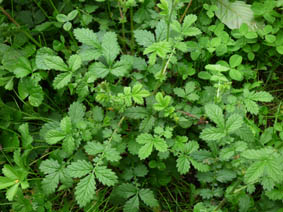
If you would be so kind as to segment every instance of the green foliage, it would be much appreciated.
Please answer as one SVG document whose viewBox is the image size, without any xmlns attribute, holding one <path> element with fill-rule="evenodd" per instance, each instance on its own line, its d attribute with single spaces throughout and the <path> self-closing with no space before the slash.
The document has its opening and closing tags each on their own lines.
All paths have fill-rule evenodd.
<svg viewBox="0 0 283 212">
<path fill-rule="evenodd" d="M 123 211 L 127 212 L 142 211 L 220 211 L 281 211 L 283 207 L 283 177 L 282 72 L 283 36 L 282 12 L 283 6 L 282 0 L 239 1 L 233 0 L 206 0 L 202 1 L 178 0 L 118 0 L 78 1 L 70 0 L 22 1 L 1 1 L 0 28 L 0 183 L 1 211 Z"/>
</svg>

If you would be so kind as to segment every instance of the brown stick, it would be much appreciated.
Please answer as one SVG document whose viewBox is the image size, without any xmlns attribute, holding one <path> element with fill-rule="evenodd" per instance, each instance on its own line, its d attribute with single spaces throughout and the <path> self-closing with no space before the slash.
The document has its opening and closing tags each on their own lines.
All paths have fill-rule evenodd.
<svg viewBox="0 0 283 212">
<path fill-rule="evenodd" d="M 12 22 L 18 27 L 20 28 L 20 26 L 15 20 L 13 17 L 11 17 L 9 13 L 5 11 L 6 10 L 2 7 L 0 7 L 0 9 L 3 13 L 6 17 L 7 16 L 8 19 Z"/>
<path fill-rule="evenodd" d="M 181 24 L 185 16 L 188 11 L 188 10 L 190 7 L 192 3 L 192 0 L 188 3 L 188 4 L 181 18 L 180 19 L 179 21 Z"/>
</svg>

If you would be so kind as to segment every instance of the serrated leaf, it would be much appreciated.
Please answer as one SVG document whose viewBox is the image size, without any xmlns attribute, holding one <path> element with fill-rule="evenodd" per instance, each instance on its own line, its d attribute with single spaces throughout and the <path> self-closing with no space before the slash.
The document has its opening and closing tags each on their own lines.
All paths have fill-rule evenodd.
<svg viewBox="0 0 283 212">
<path fill-rule="evenodd" d="M 143 120 L 140 124 L 139 129 L 142 132 L 149 132 L 153 127 L 155 123 L 155 117 L 153 116 L 149 116 Z"/>
<path fill-rule="evenodd" d="M 248 183 L 254 183 L 263 175 L 265 167 L 265 163 L 263 163 L 260 161 L 258 162 L 256 162 L 249 167 L 246 172 L 245 177 L 245 181 Z"/>
<path fill-rule="evenodd" d="M 202 139 L 208 141 L 213 141 L 218 140 L 226 136 L 225 131 L 224 133 L 223 129 L 211 127 L 210 128 L 206 128 L 201 132 L 200 137 Z"/>
<path fill-rule="evenodd" d="M 84 160 L 79 160 L 75 162 L 70 163 L 72 164 L 67 167 L 67 170 L 70 176 L 75 178 L 78 177 L 82 177 L 90 173 L 93 169 L 93 167 L 91 163 Z"/>
<path fill-rule="evenodd" d="M 234 114 L 232 115 L 231 115 L 228 119 L 226 123 L 226 131 L 227 129 L 228 133 L 231 133 L 237 130 L 241 127 L 243 123 L 243 119 L 242 116 L 241 116 L 238 114 Z"/>
<path fill-rule="evenodd" d="M 104 150 L 104 146 L 100 143 L 96 142 L 92 141 L 94 142 L 88 142 L 87 145 L 84 146 L 85 151 L 90 155 L 93 155 L 94 156 L 98 154 L 103 152 Z"/>
<path fill-rule="evenodd" d="M 65 136 L 66 136 L 64 132 L 57 130 L 50 130 L 46 132 L 44 136 L 44 138 L 47 143 L 52 145 L 57 143 L 65 138 Z"/>
<path fill-rule="evenodd" d="M 68 115 L 69 115 L 73 123 L 77 123 L 83 120 L 83 116 L 84 118 L 86 108 L 85 107 L 82 103 L 78 102 L 73 102 L 70 106 L 68 111 Z"/>
<path fill-rule="evenodd" d="M 139 150 L 139 151 L 138 155 L 141 160 L 145 159 L 146 158 L 150 155 L 153 149 L 153 143 L 146 143 L 146 144 L 142 146 Z"/>
<path fill-rule="evenodd" d="M 249 98 L 250 99 L 254 101 L 267 102 L 271 102 L 273 99 L 272 95 L 267 92 L 263 91 L 259 92 L 257 92 L 252 94 Z"/>
<path fill-rule="evenodd" d="M 112 162 L 116 161 L 116 162 L 120 160 L 121 158 L 120 153 L 114 148 L 108 148 L 110 147 L 107 148 L 103 151 L 105 151 L 105 156 L 107 160 Z"/>
<path fill-rule="evenodd" d="M 116 33 L 112 32 L 106 32 L 103 37 L 102 46 L 102 51 L 103 55 L 105 58 L 108 65 L 112 65 L 112 64 L 118 55 L 120 51 L 120 48 L 117 40 L 117 36 Z"/>
<path fill-rule="evenodd" d="M 126 202 L 123 208 L 123 211 L 126 212 L 138 212 L 139 210 L 139 200 L 138 195 L 136 195 L 134 196 L 127 201 Z"/>
<path fill-rule="evenodd" d="M 80 56 L 78 55 L 74 55 L 70 56 L 70 57 L 68 61 L 69 66 L 71 70 L 72 71 L 74 72 L 80 68 L 82 64 L 82 60 Z"/>
<path fill-rule="evenodd" d="M 44 70 L 54 70 L 66 72 L 70 70 L 69 69 L 68 67 L 62 59 L 61 57 L 57 56 L 43 55 L 42 61 L 44 65 Z"/>
<path fill-rule="evenodd" d="M 60 89 L 66 86 L 70 82 L 72 77 L 72 73 L 70 72 L 65 72 L 67 73 L 62 73 L 56 76 L 53 82 L 53 87 L 56 89 Z"/>
<path fill-rule="evenodd" d="M 216 124 L 220 127 L 223 128 L 224 128 L 224 118 L 222 109 L 218 106 L 214 104 L 209 104 L 205 105 L 205 112 L 208 117 Z"/>
<path fill-rule="evenodd" d="M 63 151 L 64 151 L 69 155 L 71 155 L 74 151 L 76 147 L 75 141 L 73 137 L 71 136 L 73 135 L 69 135 L 63 140 L 62 147 Z"/>
<path fill-rule="evenodd" d="M 13 201 L 14 197 L 16 194 L 18 190 L 19 184 L 18 182 L 17 184 L 16 184 L 9 188 L 6 192 L 6 197 L 9 201 Z"/>
<path fill-rule="evenodd" d="M 132 108 L 127 108 L 124 115 L 129 118 L 134 119 L 141 119 L 146 118 L 149 114 L 147 110 L 143 107 L 130 107 Z"/>
<path fill-rule="evenodd" d="M 248 112 L 250 112 L 252 114 L 257 115 L 259 111 L 259 108 L 257 103 L 249 99 L 244 99 L 244 103 Z"/>
<path fill-rule="evenodd" d="M 176 162 L 177 162 L 177 166 L 176 164 L 179 173 L 181 174 L 185 174 L 189 172 L 190 167 L 190 163 L 189 159 L 186 155 L 182 155 L 179 157 L 178 158 Z"/>
<path fill-rule="evenodd" d="M 80 206 L 80 207 L 84 207 L 87 204 L 94 198 L 96 186 L 95 180 L 93 174 L 90 174 L 88 175 L 82 179 L 80 181 L 77 185 L 75 189 L 75 196 L 76 200 Z"/>
<path fill-rule="evenodd" d="M 91 30 L 86 28 L 78 28 L 74 30 L 74 34 L 77 40 L 84 44 L 97 48 L 100 48 L 100 44 L 95 33 Z"/>
<path fill-rule="evenodd" d="M 154 53 L 158 55 L 159 57 L 164 58 L 165 58 L 167 53 L 170 52 L 171 48 L 171 46 L 169 42 L 165 41 L 160 41 L 162 42 L 158 42 L 154 43 L 145 49 L 143 53 L 144 53 L 144 55 L 151 53 Z"/>
<path fill-rule="evenodd" d="M 157 200 L 155 198 L 153 192 L 149 189 L 141 189 L 139 192 L 139 196 L 144 203 L 148 206 L 152 208 L 155 207 L 157 207 L 159 205 Z"/>
<path fill-rule="evenodd" d="M 16 181 L 12 179 L 8 179 L 10 178 L 0 176 L 0 190 L 3 189 L 4 189 L 13 185 L 17 182 Z"/>
<path fill-rule="evenodd" d="M 42 161 L 39 167 L 40 171 L 41 171 L 46 174 L 51 174 L 56 172 L 60 169 L 60 165 L 57 160 L 49 159 Z"/>
<path fill-rule="evenodd" d="M 134 33 L 135 38 L 137 43 L 142 46 L 145 47 L 147 47 L 151 45 L 155 42 L 155 39 L 153 33 L 150 32 L 145 30 L 135 30 Z"/>
<path fill-rule="evenodd" d="M 153 142 L 155 149 L 156 149 L 160 152 L 166 152 L 168 147 L 168 146 L 165 140 L 159 137 L 155 137 L 154 139 L 153 137 Z"/>
<path fill-rule="evenodd" d="M 252 10 L 251 9 L 251 5 L 244 3 L 246 2 L 239 1 L 229 2 L 229 0 L 216 0 L 217 4 L 216 5 L 218 9 L 215 13 L 218 18 L 228 27 L 231 29 L 235 29 L 240 28 L 240 26 L 244 23 L 246 23 L 250 27 L 255 29 L 258 27 L 257 24 L 254 19 L 254 15 Z"/>
<path fill-rule="evenodd" d="M 137 188 L 133 185 L 128 183 L 124 183 L 122 184 L 117 187 L 117 191 L 121 197 L 125 198 L 126 199 L 127 199 L 132 196 L 136 194 L 137 192 Z"/>
<path fill-rule="evenodd" d="M 42 186 L 44 193 L 49 194 L 54 193 L 57 187 L 58 187 L 59 181 L 59 173 L 57 172 L 53 172 L 55 173 L 52 173 L 46 176 L 45 177 L 42 181 Z"/>
<path fill-rule="evenodd" d="M 148 171 L 147 167 L 145 165 L 141 164 L 142 165 L 138 165 L 138 166 L 134 168 L 134 175 L 139 177 L 143 177 L 147 175 Z"/>
<path fill-rule="evenodd" d="M 97 166 L 94 171 L 95 173 L 96 178 L 103 184 L 108 186 L 112 186 L 116 184 L 118 179 L 115 173 L 110 169 L 109 169 L 105 166 Z"/>
<path fill-rule="evenodd" d="M 198 161 L 192 159 L 191 157 L 190 160 L 190 161 L 194 168 L 199 171 L 201 172 L 205 172 L 209 171 L 210 167 L 207 165 L 200 162 L 196 162 Z"/>
</svg>

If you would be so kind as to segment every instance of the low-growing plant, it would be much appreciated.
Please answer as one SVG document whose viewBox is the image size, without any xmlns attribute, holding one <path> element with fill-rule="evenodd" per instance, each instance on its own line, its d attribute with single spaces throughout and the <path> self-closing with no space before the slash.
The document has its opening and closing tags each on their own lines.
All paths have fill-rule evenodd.
<svg viewBox="0 0 283 212">
<path fill-rule="evenodd" d="M 119 211 L 131 212 L 140 211 L 191 211 L 198 212 L 242 211 L 283 211 L 283 113 L 281 88 L 282 80 L 283 28 L 282 16 L 283 0 L 265 0 L 234 1 L 224 0 L 206 0 L 199 2 L 192 0 L 122 0 L 38 1 L 0 1 L 0 41 L 0 135 L 1 147 L 0 164 L 2 171 L 0 182 L 1 210 L 6 211 Z"/>
</svg>

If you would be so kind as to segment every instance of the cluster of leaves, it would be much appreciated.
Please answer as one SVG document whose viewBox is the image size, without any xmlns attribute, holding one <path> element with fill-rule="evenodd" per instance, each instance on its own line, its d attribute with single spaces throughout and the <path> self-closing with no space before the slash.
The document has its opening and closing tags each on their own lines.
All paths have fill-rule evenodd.
<svg viewBox="0 0 283 212">
<path fill-rule="evenodd" d="M 283 0 L 252 0 L 248 1 L 208 0 L 201 2 L 190 0 L 129 0 L 31 1 L 26 0 L 0 1 L 0 137 L 0 166 L 2 171 L 0 176 L 1 202 L 4 211 L 30 212 L 35 211 L 123 211 L 127 212 L 144 211 L 242 211 L 283 211 L 283 110 L 280 89 L 269 93 L 268 88 L 280 87 L 282 78 L 283 30 Z M 170 189 L 181 184 L 182 189 L 181 196 L 191 195 L 182 203 L 168 201 L 172 196 Z"/>
</svg>

